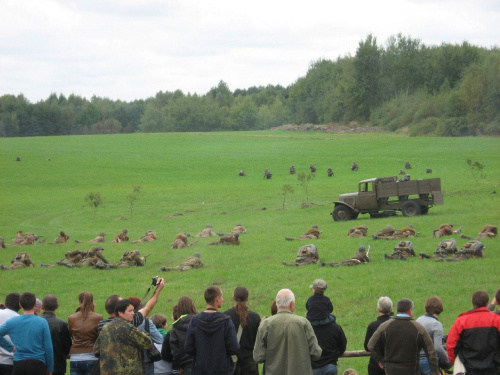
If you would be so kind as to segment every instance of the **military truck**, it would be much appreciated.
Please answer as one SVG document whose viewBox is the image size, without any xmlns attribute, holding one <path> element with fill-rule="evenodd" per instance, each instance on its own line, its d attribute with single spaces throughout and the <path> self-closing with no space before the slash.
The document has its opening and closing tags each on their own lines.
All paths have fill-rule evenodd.
<svg viewBox="0 0 500 375">
<path fill-rule="evenodd" d="M 358 192 L 353 193 L 341 194 L 338 201 L 334 202 L 335 206 L 331 215 L 335 221 L 345 221 L 355 219 L 361 214 L 370 214 L 370 217 L 379 217 L 395 215 L 397 211 L 401 211 L 403 216 L 410 217 L 422 214 L 427 214 L 430 207 L 443 204 L 443 195 L 441 189 L 441 182 L 440 178 L 412 180 L 403 181 L 393 177 L 373 178 L 360 181 Z"/>
</svg>

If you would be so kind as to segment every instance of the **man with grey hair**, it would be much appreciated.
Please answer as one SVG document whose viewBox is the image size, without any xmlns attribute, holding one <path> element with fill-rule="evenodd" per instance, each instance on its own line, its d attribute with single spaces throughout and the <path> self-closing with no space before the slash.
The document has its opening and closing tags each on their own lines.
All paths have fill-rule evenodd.
<svg viewBox="0 0 500 375">
<path fill-rule="evenodd" d="M 308 320 L 293 313 L 295 309 L 295 297 L 292 291 L 288 289 L 281 289 L 276 296 L 276 303 L 278 310 L 277 314 L 262 321 L 258 330 L 253 355 L 255 362 L 260 363 L 265 362 L 266 375 L 280 375 L 284 374 L 293 375 L 313 375 L 311 361 L 318 360 L 321 356 L 322 350 L 318 343 L 312 327 Z"/>
<path fill-rule="evenodd" d="M 382 369 L 385 369 L 386 373 L 393 375 L 397 374 L 414 375 L 420 375 L 419 361 L 420 359 L 420 351 L 422 348 L 428 359 L 432 375 L 438 375 L 439 372 L 434 344 L 427 331 L 422 325 L 413 319 L 413 302 L 409 299 L 404 299 L 398 300 L 397 307 L 397 315 L 380 325 L 368 342 L 367 346 L 372 356 Z"/>
<path fill-rule="evenodd" d="M 380 297 L 377 303 L 377 310 L 379 315 L 377 319 L 368 325 L 365 338 L 364 344 L 364 348 L 368 351 L 368 342 L 380 325 L 390 319 L 393 309 L 393 302 L 388 296 Z M 385 371 L 380 367 L 373 357 L 370 357 L 368 365 L 368 375 L 385 375 Z"/>
</svg>

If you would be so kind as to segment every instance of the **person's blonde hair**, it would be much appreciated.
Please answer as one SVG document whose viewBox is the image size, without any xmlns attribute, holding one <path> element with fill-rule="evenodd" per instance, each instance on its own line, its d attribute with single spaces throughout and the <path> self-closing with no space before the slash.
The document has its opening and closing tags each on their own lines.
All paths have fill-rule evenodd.
<svg viewBox="0 0 500 375">
<path fill-rule="evenodd" d="M 351 368 L 350 369 L 346 369 L 343 373 L 343 375 L 358 375 L 357 371 Z"/>
</svg>

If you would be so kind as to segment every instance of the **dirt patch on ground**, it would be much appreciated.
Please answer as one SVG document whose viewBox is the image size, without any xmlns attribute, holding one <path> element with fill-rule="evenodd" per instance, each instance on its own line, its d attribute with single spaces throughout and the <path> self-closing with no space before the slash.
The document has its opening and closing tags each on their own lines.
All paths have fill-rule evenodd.
<svg viewBox="0 0 500 375">
<path fill-rule="evenodd" d="M 361 126 L 356 122 L 352 122 L 346 125 L 334 123 L 321 125 L 308 124 L 294 125 L 290 124 L 284 125 L 277 127 L 272 128 L 269 130 L 282 130 L 304 132 L 312 131 L 316 132 L 329 133 L 356 133 L 375 132 L 379 132 L 383 130 L 382 128 L 365 126 Z"/>
</svg>

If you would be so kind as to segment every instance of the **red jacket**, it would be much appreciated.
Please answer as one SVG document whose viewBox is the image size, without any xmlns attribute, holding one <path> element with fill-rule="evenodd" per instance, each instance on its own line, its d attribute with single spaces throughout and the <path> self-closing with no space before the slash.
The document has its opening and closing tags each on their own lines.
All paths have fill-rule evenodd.
<svg viewBox="0 0 500 375">
<path fill-rule="evenodd" d="M 493 369 L 500 364 L 495 362 L 495 355 L 500 349 L 500 316 L 491 312 L 486 307 L 482 307 L 460 314 L 450 330 L 447 341 L 447 351 L 450 362 L 454 364 L 455 356 L 459 355 L 464 365 L 468 371 L 479 370 Z"/>
</svg>

